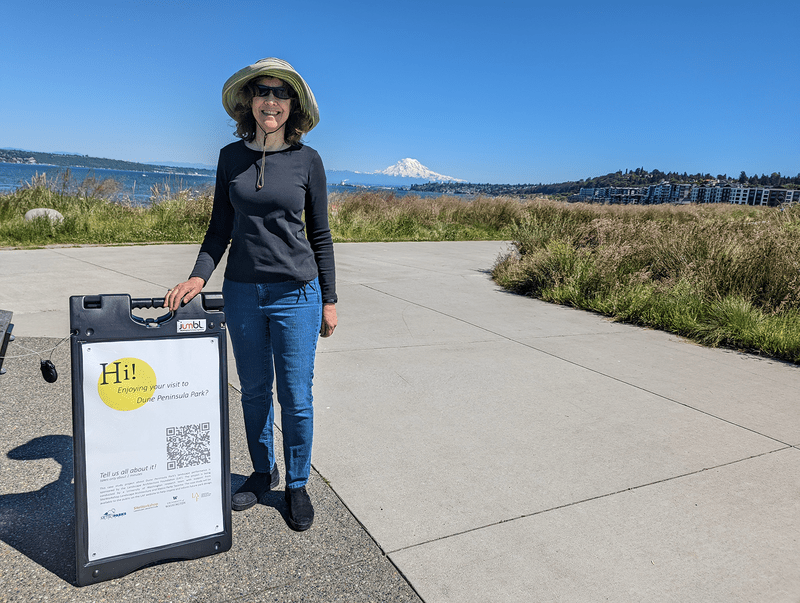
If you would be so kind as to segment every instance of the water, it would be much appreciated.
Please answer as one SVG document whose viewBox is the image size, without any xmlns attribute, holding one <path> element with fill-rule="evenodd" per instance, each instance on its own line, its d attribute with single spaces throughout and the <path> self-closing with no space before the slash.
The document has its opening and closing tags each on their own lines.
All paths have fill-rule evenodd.
<svg viewBox="0 0 800 603">
<path fill-rule="evenodd" d="M 81 183 L 87 176 L 101 180 L 110 178 L 120 183 L 120 189 L 117 195 L 117 199 L 130 199 L 135 205 L 148 205 L 152 198 L 152 186 L 158 186 L 161 191 L 165 185 L 172 191 L 187 189 L 195 191 L 202 191 L 213 188 L 215 177 L 211 176 L 188 174 L 171 174 L 91 168 L 50 166 L 38 164 L 24 164 L 0 163 L 0 194 L 11 192 L 29 182 L 37 174 L 45 174 L 48 182 L 58 183 L 68 169 L 73 185 Z M 352 193 L 364 189 L 334 184 L 328 184 L 328 194 L 335 192 Z M 387 189 L 392 191 L 398 196 L 412 194 L 423 197 L 438 197 L 443 195 L 436 193 L 418 192 L 399 189 Z M 372 187 L 368 190 L 383 190 L 387 187 Z"/>
<path fill-rule="evenodd" d="M 48 182 L 58 183 L 62 175 L 69 170 L 73 184 L 80 183 L 87 177 L 93 177 L 99 180 L 110 178 L 120 183 L 120 190 L 117 196 L 121 199 L 128 198 L 135 204 L 148 205 L 152 195 L 151 188 L 157 185 L 162 191 L 165 184 L 173 191 L 184 189 L 199 191 L 212 187 L 214 183 L 214 176 L 187 174 L 171 174 L 91 168 L 50 166 L 42 165 L 0 163 L 0 194 L 13 191 L 27 183 L 37 174 L 45 174 Z"/>
<path fill-rule="evenodd" d="M 363 187 L 343 186 L 335 184 L 327 184 L 327 190 L 329 195 L 334 192 L 339 193 L 345 193 L 354 194 L 364 190 L 373 191 L 380 191 L 393 192 L 398 197 L 409 195 L 414 195 L 420 197 L 434 197 L 451 196 L 446 194 L 438 193 L 406 190 L 401 188 L 383 187 L 376 186 L 372 187 Z M 458 197 L 464 198 L 463 195 Z"/>
</svg>

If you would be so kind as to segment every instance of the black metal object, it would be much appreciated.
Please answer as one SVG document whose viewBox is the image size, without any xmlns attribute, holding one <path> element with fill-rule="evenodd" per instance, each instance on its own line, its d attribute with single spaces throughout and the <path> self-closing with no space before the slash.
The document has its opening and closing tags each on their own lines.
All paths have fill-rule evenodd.
<svg viewBox="0 0 800 603">
<path fill-rule="evenodd" d="M 11 333 L 13 329 L 13 324 L 10 323 L 13 313 L 5 310 L 0 310 L 0 375 L 6 374 L 6 369 L 3 368 L 3 364 L 9 341 L 14 341 L 14 337 Z"/>
<path fill-rule="evenodd" d="M 157 318 L 144 319 L 133 314 L 131 309 L 160 308 L 164 302 L 163 298 L 132 298 L 127 294 L 78 296 L 70 297 L 74 452 L 76 528 L 76 557 L 77 585 L 83 586 L 123 576 L 147 565 L 166 560 L 192 559 L 228 551 L 232 545 L 229 441 L 228 436 L 227 355 L 224 305 L 222 293 L 202 293 L 173 313 L 168 310 Z M 84 359 L 88 349 L 108 342 L 132 345 L 144 341 L 155 342 L 156 347 L 169 340 L 180 340 L 181 346 L 200 345 L 200 337 L 204 344 L 215 344 L 219 359 L 219 435 L 213 440 L 219 442 L 220 492 L 210 494 L 219 498 L 222 512 L 222 529 L 183 541 L 164 544 L 142 550 L 134 550 L 93 560 L 89 549 L 91 524 L 98 518 L 88 516 L 89 496 L 96 496 L 96 492 L 87 490 L 87 454 L 93 454 L 91 441 L 87 444 L 86 424 L 91 411 L 84 405 Z M 125 514 L 121 507 L 114 512 Z M 185 513 L 192 513 L 188 504 Z M 184 341 L 194 338 L 199 341 Z"/>
</svg>

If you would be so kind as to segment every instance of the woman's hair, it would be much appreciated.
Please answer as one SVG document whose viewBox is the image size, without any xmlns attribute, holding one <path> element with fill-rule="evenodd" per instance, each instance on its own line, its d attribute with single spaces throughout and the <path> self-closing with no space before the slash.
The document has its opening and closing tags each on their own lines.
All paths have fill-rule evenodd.
<svg viewBox="0 0 800 603">
<path fill-rule="evenodd" d="M 234 119 L 237 125 L 235 135 L 250 143 L 254 140 L 259 129 L 252 111 L 252 100 L 255 95 L 255 82 L 264 76 L 260 76 L 249 81 L 243 85 L 239 94 L 239 100 L 234 109 Z M 281 80 L 290 92 L 290 114 L 286 122 L 284 130 L 284 141 L 291 145 L 299 143 L 303 135 L 311 129 L 312 123 L 302 110 L 297 94 L 290 84 Z"/>
</svg>

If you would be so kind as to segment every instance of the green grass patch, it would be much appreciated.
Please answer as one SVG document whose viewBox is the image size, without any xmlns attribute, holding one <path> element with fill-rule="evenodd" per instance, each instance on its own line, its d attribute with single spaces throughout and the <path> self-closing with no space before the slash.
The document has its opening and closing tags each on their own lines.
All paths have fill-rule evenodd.
<svg viewBox="0 0 800 603">
<path fill-rule="evenodd" d="M 0 247 L 38 247 L 55 244 L 77 245 L 82 244 L 123 244 L 132 243 L 201 241 L 206 230 L 211 210 L 211 196 L 207 193 L 198 194 L 183 190 L 173 192 L 166 188 L 160 190 L 154 189 L 150 204 L 145 207 L 136 206 L 129 202 L 112 200 L 118 190 L 116 181 L 99 181 L 88 179 L 77 185 L 60 180 L 49 183 L 43 176 L 10 194 L 0 195 Z M 42 217 L 27 222 L 23 217 L 28 210 L 42 207 L 58 210 L 65 218 L 60 224 Z"/>
<path fill-rule="evenodd" d="M 499 260 L 492 271 L 496 281 L 508 290 L 558 303 L 598 312 L 618 320 L 673 332 L 707 345 L 754 351 L 794 362 L 800 362 L 800 207 L 782 209 L 727 206 L 611 206 L 556 203 L 542 200 L 529 203 L 530 219 L 520 225 L 514 238 L 516 251 Z"/>
</svg>

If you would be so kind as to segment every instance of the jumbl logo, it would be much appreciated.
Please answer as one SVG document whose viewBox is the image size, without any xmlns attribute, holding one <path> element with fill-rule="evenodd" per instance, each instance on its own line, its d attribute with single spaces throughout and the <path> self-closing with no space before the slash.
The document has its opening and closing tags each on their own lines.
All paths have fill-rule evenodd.
<svg viewBox="0 0 800 603">
<path fill-rule="evenodd" d="M 177 329 L 178 333 L 202 332 L 206 332 L 206 319 L 195 319 L 191 320 L 179 320 L 177 324 Z"/>
<path fill-rule="evenodd" d="M 100 363 L 101 373 L 98 382 L 98 392 L 102 401 L 113 410 L 128 411 L 140 408 L 152 398 L 157 387 L 157 381 L 155 373 L 151 366 L 140 359 L 128 357 L 119 359 L 109 363 Z"/>
</svg>

